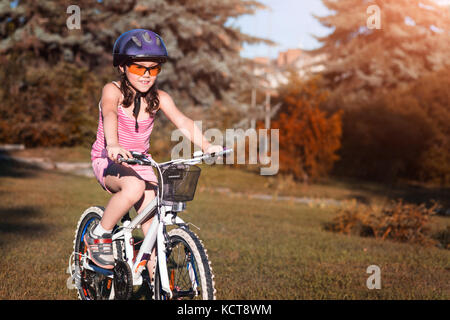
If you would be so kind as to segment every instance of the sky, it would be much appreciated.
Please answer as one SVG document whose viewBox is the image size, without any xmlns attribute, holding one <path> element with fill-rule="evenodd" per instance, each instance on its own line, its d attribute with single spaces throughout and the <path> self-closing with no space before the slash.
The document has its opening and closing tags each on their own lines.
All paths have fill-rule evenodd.
<svg viewBox="0 0 450 320">
<path fill-rule="evenodd" d="M 277 42 L 278 46 L 272 47 L 265 45 L 244 45 L 241 56 L 249 58 L 257 57 L 261 56 L 275 58 L 279 52 L 294 48 L 312 49 L 318 47 L 319 43 L 314 39 L 312 35 L 321 36 L 327 35 L 331 30 L 322 26 L 312 15 L 325 16 L 329 14 L 328 9 L 323 5 L 321 0 L 258 0 L 262 3 L 269 7 L 269 10 L 259 10 L 253 15 L 244 15 L 232 21 L 232 25 L 239 27 L 242 32 L 251 35 L 270 39 Z"/>
</svg>

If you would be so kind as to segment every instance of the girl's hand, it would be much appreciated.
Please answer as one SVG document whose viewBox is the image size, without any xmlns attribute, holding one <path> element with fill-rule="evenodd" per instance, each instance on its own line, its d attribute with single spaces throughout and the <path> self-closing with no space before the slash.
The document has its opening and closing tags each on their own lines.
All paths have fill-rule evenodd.
<svg viewBox="0 0 450 320">
<path fill-rule="evenodd" d="M 118 144 L 116 145 L 110 145 L 106 146 L 106 149 L 108 154 L 108 158 L 115 162 L 115 163 L 119 163 L 118 160 L 118 156 L 120 155 L 125 159 L 132 158 L 132 156 L 130 152 L 124 149 L 119 145 Z"/>
</svg>

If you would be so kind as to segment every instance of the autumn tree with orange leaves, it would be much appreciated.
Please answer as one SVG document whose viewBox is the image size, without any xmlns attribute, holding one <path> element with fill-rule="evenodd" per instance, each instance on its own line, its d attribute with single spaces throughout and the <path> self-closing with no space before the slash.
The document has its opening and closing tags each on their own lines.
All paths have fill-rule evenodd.
<svg viewBox="0 0 450 320">
<path fill-rule="evenodd" d="M 315 180 L 326 175 L 332 169 L 334 162 L 338 159 L 337 152 L 341 145 L 341 111 L 329 115 L 319 107 L 326 100 L 328 94 L 319 85 L 319 79 L 314 79 L 304 82 L 293 72 L 288 84 L 279 90 L 279 95 L 282 106 L 271 128 L 280 129 L 280 172 L 292 174 L 295 179 L 306 181 Z"/>
</svg>

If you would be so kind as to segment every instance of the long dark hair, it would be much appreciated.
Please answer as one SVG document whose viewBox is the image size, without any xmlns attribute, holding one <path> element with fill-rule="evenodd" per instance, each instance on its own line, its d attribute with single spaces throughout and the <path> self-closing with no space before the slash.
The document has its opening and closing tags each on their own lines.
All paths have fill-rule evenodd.
<svg viewBox="0 0 450 320">
<path fill-rule="evenodd" d="M 159 101 L 157 81 L 156 80 L 152 86 L 147 93 L 144 98 L 146 102 L 147 106 L 145 111 L 151 115 L 155 115 L 157 110 L 159 109 L 159 105 L 160 101 Z M 125 108 L 130 107 L 134 100 L 134 93 L 131 88 L 131 84 L 130 84 L 125 72 L 121 72 L 119 68 L 120 76 L 119 74 L 120 80 L 120 89 L 124 97 L 122 104 Z"/>
</svg>

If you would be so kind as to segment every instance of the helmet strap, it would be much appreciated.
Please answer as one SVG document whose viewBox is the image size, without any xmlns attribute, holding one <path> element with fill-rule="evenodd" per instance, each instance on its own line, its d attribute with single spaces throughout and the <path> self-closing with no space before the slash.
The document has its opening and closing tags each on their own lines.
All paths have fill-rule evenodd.
<svg viewBox="0 0 450 320">
<path fill-rule="evenodd" d="M 150 89 L 146 92 L 142 92 L 135 88 L 131 83 L 125 73 L 125 78 L 127 82 L 127 84 L 131 86 L 135 91 L 133 114 L 133 115 L 135 119 L 135 131 L 137 132 L 139 127 L 137 119 L 140 111 L 141 102 L 141 98 L 146 96 Z"/>
</svg>

